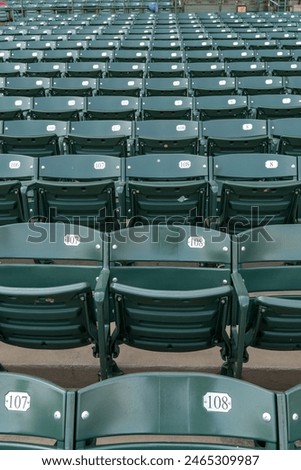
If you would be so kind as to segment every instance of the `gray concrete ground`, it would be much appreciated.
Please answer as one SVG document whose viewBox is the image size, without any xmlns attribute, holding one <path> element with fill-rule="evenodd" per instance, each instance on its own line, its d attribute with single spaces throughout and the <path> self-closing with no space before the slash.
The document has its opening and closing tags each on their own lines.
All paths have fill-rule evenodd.
<svg viewBox="0 0 301 470">
<path fill-rule="evenodd" d="M 55 351 L 36 351 L 0 344 L 0 362 L 7 370 L 12 371 L 31 374 L 48 379 L 66 388 L 78 388 L 98 381 L 99 360 L 93 357 L 90 346 L 73 350 Z M 131 373 L 143 371 L 185 371 L 218 373 L 222 362 L 217 348 L 209 350 L 190 353 L 168 353 L 164 354 L 139 350 L 122 345 L 120 355 L 117 360 L 118 366 L 126 373 Z M 250 361 L 244 365 L 243 379 L 272 390 L 285 390 L 301 382 L 301 351 L 283 352 L 250 349 Z"/>
</svg>

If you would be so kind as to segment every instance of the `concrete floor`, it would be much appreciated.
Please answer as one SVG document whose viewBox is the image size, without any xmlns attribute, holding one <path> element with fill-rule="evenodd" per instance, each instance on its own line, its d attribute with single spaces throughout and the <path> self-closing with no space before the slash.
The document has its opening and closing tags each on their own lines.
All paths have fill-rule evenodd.
<svg viewBox="0 0 301 470">
<path fill-rule="evenodd" d="M 48 379 L 66 388 L 79 388 L 98 381 L 99 361 L 92 356 L 91 346 L 72 350 L 56 351 L 36 351 L 0 344 L 0 362 L 7 370 L 12 371 L 31 374 Z M 161 353 L 144 351 L 122 346 L 117 362 L 118 366 L 126 373 L 131 373 L 143 371 L 185 371 L 218 373 L 222 362 L 220 358 L 218 348 L 190 353 Z M 249 349 L 250 359 L 248 363 L 244 365 L 243 374 L 243 379 L 272 390 L 285 390 L 301 382 L 301 351 L 284 352 Z"/>
</svg>

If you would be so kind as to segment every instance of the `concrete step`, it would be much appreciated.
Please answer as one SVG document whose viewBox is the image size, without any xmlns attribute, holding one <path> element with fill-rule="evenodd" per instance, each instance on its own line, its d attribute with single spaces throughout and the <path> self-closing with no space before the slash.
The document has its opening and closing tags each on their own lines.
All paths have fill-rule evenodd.
<svg viewBox="0 0 301 470">
<path fill-rule="evenodd" d="M 66 388 L 79 388 L 98 381 L 99 360 L 93 357 L 90 346 L 71 350 L 49 351 L 34 351 L 11 346 L 0 343 L 0 362 L 8 371 L 32 374 L 50 380 Z M 120 350 L 120 354 L 117 360 L 118 366 L 126 373 L 134 373 L 144 371 L 186 371 L 218 373 L 222 363 L 218 348 L 190 353 L 168 353 L 150 352 L 128 347 L 123 345 Z M 272 390 L 285 390 L 301 382 L 301 351 L 294 351 L 284 352 L 249 349 L 250 359 L 248 363 L 244 365 L 243 374 L 243 379 Z"/>
</svg>

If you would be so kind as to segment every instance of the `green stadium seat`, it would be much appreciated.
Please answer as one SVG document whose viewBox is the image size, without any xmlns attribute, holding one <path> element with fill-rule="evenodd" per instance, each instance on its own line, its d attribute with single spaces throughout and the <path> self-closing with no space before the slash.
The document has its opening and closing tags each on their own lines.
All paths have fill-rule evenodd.
<svg viewBox="0 0 301 470">
<path fill-rule="evenodd" d="M 131 347 L 153 351 L 170 352 L 182 352 L 202 350 L 218 346 L 221 348 L 221 355 L 225 363 L 222 368 L 224 374 L 235 375 L 236 360 L 231 347 L 231 329 L 225 332 L 231 321 L 229 316 L 232 296 L 230 260 L 230 239 L 226 233 L 220 238 L 220 232 L 210 230 L 195 226 L 175 225 L 153 225 L 146 227 L 140 225 L 111 233 L 110 254 L 110 285 L 108 289 L 109 302 L 104 299 L 104 324 L 100 329 L 107 331 L 110 323 L 115 322 L 107 348 L 108 358 L 107 362 L 108 376 L 114 374 L 109 359 L 118 356 L 119 345 L 126 344 Z"/>
<path fill-rule="evenodd" d="M 36 350 L 65 350 L 86 346 L 92 343 L 94 356 L 103 358 L 104 344 L 104 332 L 97 325 L 97 320 L 103 288 L 103 244 L 101 232 L 82 226 L 58 223 L 54 224 L 28 222 L 8 225 L 0 227 L 0 256 L 1 260 L 0 271 L 0 321 L 1 341 L 9 345 Z"/>
<path fill-rule="evenodd" d="M 140 114 L 140 101 L 138 97 L 129 96 L 105 95 L 87 97 L 86 108 L 84 114 L 84 119 L 113 120 L 113 119 L 120 120 L 126 120 L 131 121 L 137 119 Z"/>
<path fill-rule="evenodd" d="M 67 134 L 67 139 L 68 153 L 75 154 L 100 154 L 116 156 L 126 156 L 131 153 L 132 125 L 132 121 L 112 120 L 94 120 L 92 121 L 74 121 L 70 123 L 70 127 Z"/>
<path fill-rule="evenodd" d="M 197 118 L 202 121 L 207 120 L 217 119 L 234 118 L 247 118 L 249 115 L 249 105 L 247 97 L 243 96 L 223 95 L 219 95 L 217 96 L 201 96 L 195 98 L 195 111 Z"/>
<path fill-rule="evenodd" d="M 0 427 L 0 450 L 64 450 L 69 450 L 73 449 L 74 412 L 75 393 L 64 389 L 46 380 L 30 375 L 8 372 L 0 372 L 0 393 L 1 399 L 0 412 L 2 417 Z"/>
<path fill-rule="evenodd" d="M 128 157 L 126 163 L 126 175 L 128 194 L 129 198 L 127 216 L 131 224 L 138 222 L 147 223 L 168 223 L 205 224 L 207 213 L 208 181 L 208 163 L 206 157 L 187 154 L 152 154 L 148 155 Z"/>
<path fill-rule="evenodd" d="M 50 83 L 50 79 L 45 77 L 41 77 L 37 78 L 33 77 L 8 77 L 5 79 L 5 83 L 3 87 L 3 91 L 4 95 L 9 96 L 28 96 L 32 97 L 39 96 L 44 96 L 49 93 Z"/>
<path fill-rule="evenodd" d="M 29 195 L 28 186 L 37 176 L 37 168 L 38 160 L 33 157 L 23 155 L 7 154 L 0 154 L 0 225 L 16 223 L 29 221 L 33 214 L 33 202 Z"/>
<path fill-rule="evenodd" d="M 291 94 L 285 94 L 281 95 L 277 94 L 269 94 L 265 95 L 252 96 L 250 99 L 250 106 L 253 117 L 260 119 L 294 118 L 301 117 L 301 95 Z"/>
<path fill-rule="evenodd" d="M 244 381 L 218 375 L 183 372 L 140 373 L 113 378 L 79 389 L 77 395 L 75 438 L 75 448 L 85 450 L 160 450 L 231 450 L 237 452 L 243 449 L 246 451 L 278 449 L 280 440 L 278 435 L 276 394 L 272 391 Z M 242 416 L 241 407 L 242 401 L 248 403 Z M 262 443 L 260 448 L 256 442 Z"/>
<path fill-rule="evenodd" d="M 245 230 L 268 224 L 292 224 L 297 222 L 297 214 L 301 189 L 301 185 L 298 179 L 298 163 L 296 157 L 286 155 L 261 153 L 257 154 L 241 153 L 213 157 L 212 166 L 212 179 L 216 185 L 215 192 L 215 199 L 211 198 L 212 227 L 232 233 L 238 233 Z"/>
<path fill-rule="evenodd" d="M 37 206 L 37 216 L 43 220 L 50 222 L 60 222 L 85 225 L 98 230 L 107 231 L 119 228 L 119 221 L 124 214 L 124 170 L 122 160 L 117 157 L 101 155 L 66 155 L 59 158 L 53 157 L 39 158 L 39 171 L 38 180 L 31 186 L 37 195 L 38 201 Z"/>
<path fill-rule="evenodd" d="M 174 119 L 191 120 L 193 116 L 193 102 L 192 98 L 188 97 L 176 96 L 172 96 L 166 95 L 163 100 L 161 96 L 151 96 L 143 97 L 141 101 L 141 105 L 142 119 L 146 120 L 153 119 Z"/>
<path fill-rule="evenodd" d="M 169 153 L 185 153 L 194 154 L 198 153 L 199 143 L 199 125 L 198 121 L 173 120 L 168 120 L 154 119 L 156 120 L 137 121 L 135 125 L 136 151 L 139 154 L 168 152 Z"/>
<path fill-rule="evenodd" d="M 3 132 L 0 137 L 0 144 L 2 153 L 8 153 L 21 154 L 33 156 L 41 156 L 56 155 L 64 153 L 63 144 L 63 138 L 65 137 L 67 130 L 67 123 L 63 121 L 53 120 L 12 120 L 3 122 Z"/>
<path fill-rule="evenodd" d="M 223 119 L 221 120 L 211 120 L 202 122 L 201 133 L 201 150 L 203 154 L 214 155 L 225 153 L 251 153 L 258 152 L 263 153 L 269 151 L 270 139 L 266 120 L 258 119 Z"/>
<path fill-rule="evenodd" d="M 30 119 L 45 119 L 50 120 L 52 119 L 69 121 L 80 120 L 82 116 L 85 106 L 85 101 L 83 97 L 75 96 L 49 96 L 45 97 L 37 97 L 33 98 L 33 104 L 29 113 Z"/>
<path fill-rule="evenodd" d="M 248 357 L 252 348 L 260 349 L 262 353 L 262 360 L 260 364 L 264 365 L 264 351 L 274 351 L 276 359 L 278 351 L 294 351 L 300 349 L 301 326 L 300 309 L 299 271 L 300 267 L 300 224 L 281 224 L 255 228 L 237 235 L 234 240 L 235 251 L 233 269 L 235 273 L 235 283 L 239 300 L 237 321 L 239 333 L 237 350 L 238 354 L 238 375 L 243 363 L 248 361 Z"/>
</svg>

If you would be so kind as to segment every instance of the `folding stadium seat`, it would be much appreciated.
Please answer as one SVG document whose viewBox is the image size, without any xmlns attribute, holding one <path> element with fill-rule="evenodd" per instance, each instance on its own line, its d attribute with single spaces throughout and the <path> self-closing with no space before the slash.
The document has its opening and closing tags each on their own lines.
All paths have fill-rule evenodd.
<svg viewBox="0 0 301 470">
<path fill-rule="evenodd" d="M 301 77 L 299 76 L 288 76 L 286 77 L 285 78 L 285 84 L 286 88 L 289 93 L 297 94 L 301 94 Z"/>
<path fill-rule="evenodd" d="M 283 401 L 281 403 L 285 411 L 285 418 L 283 426 L 285 430 L 285 436 L 286 438 L 283 442 L 281 449 L 290 450 L 300 450 L 300 442 L 301 432 L 299 414 L 301 397 L 300 390 L 300 384 L 298 384 L 293 387 L 286 390 L 280 395 L 279 393 L 279 398 L 283 397 Z"/>
<path fill-rule="evenodd" d="M 177 96 L 188 96 L 190 88 L 189 82 L 187 78 L 176 77 L 172 77 L 160 78 L 145 78 L 144 91 L 146 96 L 166 96 L 170 95 Z"/>
<path fill-rule="evenodd" d="M 277 40 L 273 39 L 260 39 L 254 38 L 256 39 L 250 39 L 247 41 L 246 42 L 247 47 L 250 49 L 257 49 L 255 50 L 262 49 L 272 49 L 274 50 L 278 48 L 278 44 Z"/>
<path fill-rule="evenodd" d="M 201 120 L 221 119 L 228 118 L 247 118 L 249 115 L 249 106 L 247 97 L 243 96 L 222 95 L 220 96 L 203 96 L 195 98 L 195 112 L 197 117 Z"/>
<path fill-rule="evenodd" d="M 8 153 L 21 154 L 33 156 L 40 156 L 55 155 L 63 153 L 62 140 L 67 131 L 67 126 L 66 122 L 53 120 L 12 120 L 3 122 L 3 132 L 0 136 L 0 147 L 2 153 Z"/>
<path fill-rule="evenodd" d="M 225 119 L 221 120 L 211 120 L 202 122 L 201 129 L 201 147 L 203 154 L 212 155 L 217 155 L 227 153 L 251 153 L 258 152 L 263 153 L 269 151 L 270 139 L 266 120 L 256 119 Z"/>
<path fill-rule="evenodd" d="M 33 214 L 33 208 L 32 201 L 29 196 L 28 189 L 28 185 L 37 178 L 37 159 L 25 155 L 5 154 L 1 154 L 0 163 L 0 225 L 24 222 L 28 221 Z"/>
<path fill-rule="evenodd" d="M 55 49 L 53 50 L 48 50 L 44 51 L 42 59 L 41 58 L 42 62 L 61 62 L 65 63 L 77 61 L 79 56 L 79 54 L 77 50 L 69 49 Z"/>
<path fill-rule="evenodd" d="M 199 143 L 199 129 L 197 121 L 177 120 L 165 120 L 155 119 L 157 120 L 137 121 L 135 128 L 136 145 L 138 154 L 157 153 L 165 152 L 172 153 L 185 153 L 194 154 L 198 153 Z"/>
<path fill-rule="evenodd" d="M 301 148 L 300 125 L 300 118 L 287 118 L 281 119 L 271 119 L 270 126 L 270 130 L 271 136 L 273 140 L 273 147 L 277 153 L 281 153 L 289 155 L 301 155 Z"/>
<path fill-rule="evenodd" d="M 226 76 L 226 68 L 224 62 L 191 62 L 187 64 L 187 72 L 190 78 L 201 77 L 221 77 Z"/>
<path fill-rule="evenodd" d="M 153 51 L 158 50 L 168 50 L 172 51 L 181 50 L 182 46 L 182 42 L 179 40 L 165 40 L 157 39 L 155 38 L 151 43 L 150 47 Z"/>
<path fill-rule="evenodd" d="M 1 337 L 2 342 L 13 346 L 35 350 L 65 350 L 94 344 L 94 355 L 103 357 L 104 345 L 104 333 L 97 325 L 100 304 L 99 300 L 102 295 L 103 274 L 103 238 L 101 232 L 82 226 L 58 223 L 54 224 L 28 222 L 7 225 L 0 227 L 0 253 L 1 263 L 0 267 Z"/>
<path fill-rule="evenodd" d="M 268 65 L 264 62 L 254 62 L 242 61 L 240 62 L 231 62 L 226 64 L 226 70 L 229 75 L 234 77 L 247 76 L 258 76 L 267 75 L 267 69 Z"/>
<path fill-rule="evenodd" d="M 25 49 L 26 47 L 26 42 L 24 41 L 18 40 L 14 41 L 15 40 L 11 41 L 0 42 L 0 50 L 16 50 Z"/>
<path fill-rule="evenodd" d="M 242 77 L 237 77 L 237 89 L 242 93 L 246 95 L 254 95 L 278 94 L 286 92 L 286 84 L 283 77 L 269 76 L 246 76 Z"/>
<path fill-rule="evenodd" d="M 31 97 L 38 96 L 44 96 L 48 93 L 50 86 L 50 79 L 45 77 L 36 78 L 32 77 L 7 77 L 4 84 L 2 88 L 4 95 L 11 96 L 27 96 Z"/>
<path fill-rule="evenodd" d="M 136 78 L 132 77 L 126 80 L 121 77 L 107 77 L 99 80 L 97 91 L 97 95 L 106 95 L 131 96 L 140 97 L 143 92 L 143 88 L 144 84 L 142 78 Z"/>
<path fill-rule="evenodd" d="M 273 95 L 269 94 L 265 95 L 252 96 L 250 99 L 250 107 L 253 113 L 253 116 L 259 119 L 273 119 L 291 117 L 301 117 L 301 95 L 286 94 L 282 95 Z"/>
<path fill-rule="evenodd" d="M 56 42 L 56 49 L 64 49 L 69 50 L 67 49 L 78 50 L 82 50 L 87 48 L 88 42 L 84 40 L 78 40 L 77 36 L 76 34 L 76 38 L 72 39 L 73 36 L 72 36 L 66 40 L 61 40 Z"/>
<path fill-rule="evenodd" d="M 143 97 L 141 103 L 142 119 L 186 119 L 191 121 L 193 112 L 193 100 L 191 97 L 173 96 L 166 95 L 163 100 L 161 96 L 151 96 Z"/>
<path fill-rule="evenodd" d="M 118 156 L 126 156 L 132 152 L 131 144 L 132 134 L 132 121 L 112 120 L 94 120 L 92 121 L 83 121 L 77 122 L 75 121 L 70 124 L 70 128 L 67 135 L 67 139 L 68 153 L 75 154 L 100 154 Z"/>
<path fill-rule="evenodd" d="M 133 121 L 138 118 L 140 113 L 140 101 L 138 97 L 126 96 L 115 96 L 103 95 L 101 96 L 95 96 L 87 98 L 86 109 L 84 115 L 84 119 L 112 120 L 112 119 Z"/>
<path fill-rule="evenodd" d="M 66 64 L 66 76 L 71 77 L 81 77 L 85 79 L 103 77 L 107 69 L 106 62 L 100 62 L 88 61 L 86 62 L 70 62 Z"/>
<path fill-rule="evenodd" d="M 50 382 L 34 376 L 9 372 L 1 372 L 0 385 L 1 407 L 0 411 L 2 418 L 0 426 L 0 450 L 46 450 L 73 449 L 74 392 L 68 391 Z"/>
<path fill-rule="evenodd" d="M 86 49 L 111 50 L 109 49 L 114 50 L 118 49 L 120 45 L 120 41 L 119 40 L 109 39 L 103 39 L 103 36 L 96 36 L 96 38 L 89 41 Z"/>
<path fill-rule="evenodd" d="M 191 62 L 193 63 L 198 62 L 219 62 L 220 60 L 221 54 L 220 56 L 220 51 L 212 50 L 200 50 L 202 51 L 194 50 L 187 50 L 189 51 L 185 51 L 185 59 L 188 63 Z"/>
<path fill-rule="evenodd" d="M 261 364 L 264 364 L 264 350 L 273 351 L 276 358 L 279 351 L 289 351 L 300 350 L 301 323 L 300 310 L 299 270 L 301 265 L 300 244 L 301 226 L 297 224 L 270 225 L 243 232 L 235 237 L 234 241 L 235 249 L 234 264 L 235 282 L 239 298 L 244 300 L 239 305 L 237 322 L 239 330 L 238 347 L 238 372 L 242 367 L 242 363 L 247 361 L 252 347 L 261 350 Z"/>
<path fill-rule="evenodd" d="M 301 189 L 301 184 L 298 180 L 298 167 L 296 157 L 292 156 L 276 154 L 260 154 L 238 153 L 213 157 L 212 166 L 212 179 L 216 185 L 215 198 L 211 197 L 211 201 L 212 228 L 225 230 L 231 233 L 236 233 L 267 224 L 291 224 L 297 222 L 297 212 Z"/>
<path fill-rule="evenodd" d="M 66 71 L 66 63 L 60 62 L 40 62 L 36 63 L 31 63 L 27 64 L 26 73 L 25 71 L 26 76 L 31 77 L 60 77 L 64 75 Z"/>
<path fill-rule="evenodd" d="M 239 50 L 233 49 L 227 49 L 225 50 L 219 51 L 219 56 L 223 61 L 228 62 L 237 62 L 247 61 L 251 62 L 256 60 L 256 56 L 254 51 L 252 50 L 238 49 Z"/>
<path fill-rule="evenodd" d="M 191 89 L 192 93 L 195 97 L 199 96 L 218 95 L 229 95 L 236 94 L 236 79 L 233 77 L 197 77 L 191 79 Z"/>
<path fill-rule="evenodd" d="M 143 78 L 146 72 L 146 64 L 142 62 L 110 62 L 107 67 L 107 77 L 123 77 L 124 79 L 129 78 Z"/>
<path fill-rule="evenodd" d="M 97 85 L 97 79 L 88 77 L 87 78 L 81 77 L 61 77 L 57 78 L 53 78 L 50 89 L 50 94 L 57 96 L 91 96 L 96 93 Z"/>
<path fill-rule="evenodd" d="M 3 62 L 5 63 L 0 63 L 0 77 L 16 77 L 23 76 L 27 70 L 27 64 L 25 63 L 15 63 Z"/>
<path fill-rule="evenodd" d="M 186 67 L 185 63 L 173 62 L 168 61 L 162 62 L 149 62 L 147 68 L 147 74 L 149 78 L 163 78 L 174 77 L 179 78 L 177 77 L 186 78 Z"/>
<path fill-rule="evenodd" d="M 30 97 L 24 96 L 2 96 L 0 102 L 0 120 L 21 119 L 25 119 L 28 112 L 32 106 L 32 101 Z"/>
<path fill-rule="evenodd" d="M 37 62 L 43 59 L 44 54 L 43 51 L 35 50 L 21 50 L 15 49 L 17 50 L 12 50 L 8 59 L 6 59 L 10 62 L 29 63 Z"/>
<path fill-rule="evenodd" d="M 108 288 L 108 299 L 104 298 L 103 323 L 99 329 L 107 331 L 110 322 L 115 321 L 110 340 L 107 345 L 108 362 L 107 366 L 108 376 L 112 375 L 109 358 L 118 357 L 119 344 L 126 344 L 131 347 L 153 351 L 170 352 L 184 352 L 202 350 L 218 346 L 222 349 L 222 357 L 227 362 L 223 366 L 224 374 L 235 375 L 235 357 L 232 357 L 231 340 L 226 330 L 230 320 L 230 305 L 233 292 L 230 283 L 230 238 L 225 233 L 221 240 L 219 232 L 190 225 L 158 225 L 133 227 L 111 233 L 110 254 L 110 276 Z"/>
<path fill-rule="evenodd" d="M 46 39 L 42 40 L 38 39 L 40 40 L 28 40 L 26 44 L 26 50 L 30 50 L 32 49 L 42 51 L 50 49 L 55 49 L 56 45 L 56 41 L 52 40 L 52 41 Z"/>
<path fill-rule="evenodd" d="M 183 47 L 185 51 L 193 51 L 214 50 L 213 42 L 212 39 L 206 38 L 197 38 L 193 39 L 184 39 L 183 42 Z"/>
<path fill-rule="evenodd" d="M 281 37 L 283 38 L 278 38 L 279 45 L 282 49 L 286 49 L 290 50 L 299 49 L 301 46 L 301 40 L 298 38 L 293 38 Z M 287 32 L 286 34 L 288 34 Z"/>
<path fill-rule="evenodd" d="M 30 119 L 45 119 L 50 120 L 52 119 L 69 121 L 80 120 L 83 114 L 85 106 L 85 101 L 83 97 L 75 96 L 50 96 L 46 97 L 37 97 L 33 99 L 33 103 L 29 113 Z"/>
<path fill-rule="evenodd" d="M 110 379 L 79 389 L 77 395 L 75 438 L 75 448 L 89 450 L 97 449 L 124 450 L 175 450 L 218 449 L 238 451 L 244 449 L 252 452 L 256 449 L 278 449 L 280 440 L 277 427 L 278 416 L 275 392 L 244 381 L 218 375 L 183 372 L 143 372 Z M 241 401 L 249 404 L 241 414 Z M 255 444 L 261 442 L 262 448 Z M 295 406 L 293 411 L 300 409 Z"/>
<path fill-rule="evenodd" d="M 37 213 L 39 217 L 50 222 L 60 222 L 86 225 L 96 229 L 108 231 L 119 227 L 119 219 L 124 215 L 124 172 L 123 163 L 119 157 L 100 155 L 68 155 L 57 157 L 45 157 L 40 159 L 38 181 L 32 185 L 38 196 L 38 204 Z"/>
<path fill-rule="evenodd" d="M 218 40 L 214 41 L 214 47 L 219 50 L 221 51 L 226 50 L 232 50 L 230 49 L 240 50 L 247 49 L 247 47 L 245 41 L 241 39 L 220 39 L 222 40 Z"/>
<path fill-rule="evenodd" d="M 289 61 L 294 60 L 293 54 L 292 51 L 288 50 L 276 49 L 261 49 L 257 51 L 256 52 L 256 56 L 258 60 L 266 62 L 281 61 Z"/>
<path fill-rule="evenodd" d="M 189 154 L 154 154 L 148 155 L 128 157 L 126 164 L 126 174 L 128 194 L 128 207 L 127 216 L 131 225 L 137 222 L 144 223 L 169 223 L 204 224 L 207 213 L 208 173 L 208 166 L 206 157 L 196 156 Z"/>
<path fill-rule="evenodd" d="M 300 76 L 301 74 L 301 62 L 295 61 L 280 61 L 276 61 L 268 62 L 268 70 L 271 75 L 282 76 Z"/>
<path fill-rule="evenodd" d="M 149 58 L 149 52 L 147 51 L 142 50 L 142 51 L 138 50 L 126 49 L 120 49 L 114 52 L 114 62 L 133 62 L 131 63 L 141 62 L 146 63 Z"/>
<path fill-rule="evenodd" d="M 120 44 L 120 49 L 126 49 L 138 51 L 148 51 L 150 48 L 150 41 L 146 40 L 134 40 L 126 38 L 122 40 Z"/>
<path fill-rule="evenodd" d="M 88 61 L 97 62 L 108 62 L 112 60 L 114 56 L 114 51 L 109 49 L 109 50 L 87 49 L 79 51 L 78 58 L 79 61 L 90 62 Z"/>
</svg>

